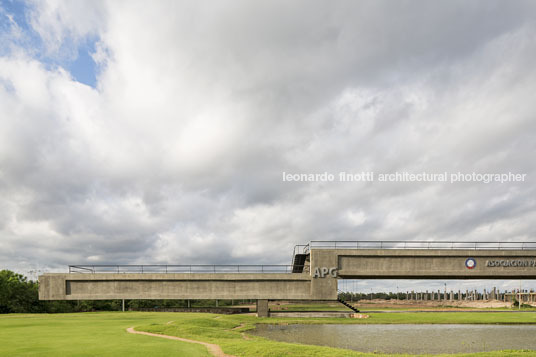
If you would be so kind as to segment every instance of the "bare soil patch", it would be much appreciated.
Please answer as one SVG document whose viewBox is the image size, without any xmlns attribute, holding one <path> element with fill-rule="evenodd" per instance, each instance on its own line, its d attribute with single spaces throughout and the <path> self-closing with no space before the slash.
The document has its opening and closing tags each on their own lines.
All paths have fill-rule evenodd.
<svg viewBox="0 0 536 357">
<path fill-rule="evenodd" d="M 127 332 L 134 334 L 146 335 L 147 336 L 157 337 L 180 341 L 184 342 L 200 344 L 206 347 L 211 354 L 216 357 L 236 357 L 234 356 L 225 354 L 219 345 L 207 343 L 205 342 L 194 340 L 182 338 L 176 336 L 172 336 L 152 333 L 140 331 L 137 331 L 132 327 L 127 328 Z"/>
</svg>

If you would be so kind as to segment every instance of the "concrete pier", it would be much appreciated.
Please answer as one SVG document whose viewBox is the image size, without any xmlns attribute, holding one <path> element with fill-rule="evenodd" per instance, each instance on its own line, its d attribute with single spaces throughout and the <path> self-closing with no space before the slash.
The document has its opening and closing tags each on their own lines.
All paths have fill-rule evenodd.
<svg viewBox="0 0 536 357">
<path fill-rule="evenodd" d="M 262 299 L 257 301 L 256 303 L 257 317 L 269 317 L 269 311 L 268 300 Z"/>
</svg>

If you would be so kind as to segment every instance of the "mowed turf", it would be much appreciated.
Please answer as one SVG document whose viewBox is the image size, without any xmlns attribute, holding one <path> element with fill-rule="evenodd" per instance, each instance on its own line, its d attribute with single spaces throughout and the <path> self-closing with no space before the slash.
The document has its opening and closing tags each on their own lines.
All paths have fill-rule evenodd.
<svg viewBox="0 0 536 357">
<path fill-rule="evenodd" d="M 137 325 L 154 323 L 163 324 L 173 319 L 176 314 L 170 313 L 143 313 L 133 312 L 117 313 L 108 313 L 43 314 L 18 314 L 0 315 L 0 356 L 210 356 L 206 348 L 200 345 L 145 336 L 130 334 L 126 332 L 126 328 Z"/>
<path fill-rule="evenodd" d="M 367 319 L 331 318 L 259 318 L 249 315 L 225 315 L 186 313 L 107 312 L 97 313 L 53 314 L 22 314 L 0 315 L 0 356 L 193 356 L 209 356 L 205 347 L 195 344 L 127 333 L 126 328 L 133 326 L 138 330 L 170 335 L 221 345 L 225 353 L 240 356 L 377 356 L 382 354 L 371 354 L 326 347 L 278 342 L 247 334 L 247 330 L 259 323 L 286 324 L 303 323 L 334 323 L 341 324 L 402 323 L 433 323 L 536 324 L 536 313 L 498 312 L 477 313 L 473 312 L 427 313 L 374 313 Z M 504 351 L 469 355 L 472 356 L 536 356 L 535 351 Z"/>
<path fill-rule="evenodd" d="M 431 323 L 456 324 L 536 324 L 536 313 L 487 312 L 483 313 L 473 312 L 461 312 L 441 313 L 376 313 L 365 319 L 335 318 L 257 318 L 253 316 L 239 315 L 231 315 L 208 319 L 204 317 L 196 318 L 190 315 L 180 319 L 176 319 L 172 324 L 157 324 L 141 326 L 137 329 L 150 332 L 196 339 L 220 345 L 225 353 L 238 356 L 247 356 L 266 357 L 285 356 L 306 357 L 315 356 L 319 357 L 328 356 L 332 357 L 355 356 L 388 356 L 377 353 L 364 353 L 348 350 L 317 346 L 278 342 L 255 336 L 247 335 L 247 330 L 260 323 L 277 324 L 410 324 L 427 324 Z M 536 351 L 499 351 L 470 354 L 458 354 L 454 356 L 536 356 Z M 240 325 L 239 329 L 232 328 Z M 246 334 L 246 339 L 242 333 Z"/>
</svg>

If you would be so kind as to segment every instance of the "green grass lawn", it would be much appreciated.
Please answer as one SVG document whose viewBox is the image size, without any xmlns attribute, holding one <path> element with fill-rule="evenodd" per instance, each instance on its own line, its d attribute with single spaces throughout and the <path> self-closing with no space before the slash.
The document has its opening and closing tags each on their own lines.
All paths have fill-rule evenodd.
<svg viewBox="0 0 536 357">
<path fill-rule="evenodd" d="M 290 324 L 297 323 L 336 323 L 340 324 L 401 323 L 469 323 L 536 324 L 536 314 L 500 312 L 486 313 L 463 312 L 447 313 L 383 313 L 371 314 L 369 319 L 319 318 L 258 318 L 248 315 L 226 315 L 183 313 L 104 312 L 100 313 L 56 314 L 20 314 L 0 315 L 0 356 L 208 356 L 206 348 L 199 345 L 153 337 L 128 334 L 125 329 L 133 325 L 139 330 L 178 336 L 220 345 L 226 353 L 241 356 L 376 356 L 379 354 L 368 354 L 352 351 L 319 346 L 293 344 L 273 341 L 260 337 L 247 335 L 247 331 L 259 323 Z M 536 351 L 502 351 L 490 353 L 472 354 L 470 356 L 536 356 Z"/>
<path fill-rule="evenodd" d="M 41 314 L 18 314 L 0 315 L 0 356 L 211 356 L 204 346 L 183 342 L 130 334 L 125 331 L 126 328 L 140 324 L 165 323 L 175 318 L 176 314 L 170 313 L 112 313 Z"/>
</svg>

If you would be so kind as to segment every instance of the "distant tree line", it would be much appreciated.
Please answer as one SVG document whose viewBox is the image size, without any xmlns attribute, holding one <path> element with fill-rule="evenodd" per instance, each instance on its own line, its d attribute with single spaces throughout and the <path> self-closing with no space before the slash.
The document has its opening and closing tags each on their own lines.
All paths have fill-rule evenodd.
<svg viewBox="0 0 536 357">
<path fill-rule="evenodd" d="M 42 301 L 38 300 L 38 282 L 27 279 L 24 275 L 13 272 L 9 270 L 0 270 L 0 313 L 62 313 L 77 312 L 100 311 L 118 311 L 122 310 L 122 300 L 98 300 Z M 160 308 L 183 307 L 195 307 L 230 306 L 240 304 L 252 303 L 254 300 L 152 300 L 125 300 L 125 309 L 137 310 L 141 308 Z"/>
</svg>

